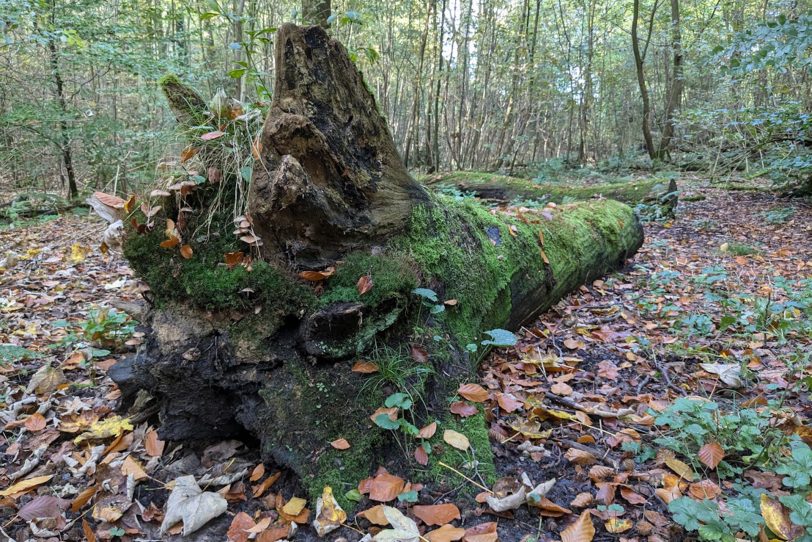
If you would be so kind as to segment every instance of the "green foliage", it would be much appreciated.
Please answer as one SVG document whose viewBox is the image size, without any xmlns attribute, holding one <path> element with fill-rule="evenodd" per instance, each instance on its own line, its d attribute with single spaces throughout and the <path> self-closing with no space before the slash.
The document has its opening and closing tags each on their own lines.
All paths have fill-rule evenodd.
<svg viewBox="0 0 812 542">
<path fill-rule="evenodd" d="M 804 499 L 812 490 L 810 475 L 812 468 L 812 449 L 801 440 L 788 437 L 775 423 L 775 418 L 785 415 L 774 402 L 764 409 L 743 409 L 724 413 L 716 403 L 697 399 L 683 398 L 677 400 L 655 418 L 657 426 L 668 427 L 669 433 L 654 442 L 682 455 L 696 468 L 702 467 L 696 458 L 699 450 L 705 443 L 716 442 L 724 449 L 726 456 L 716 469 L 720 478 L 730 478 L 740 474 L 744 468 L 774 471 L 785 476 L 782 481 L 790 495 L 775 496 L 791 511 L 790 518 L 794 524 L 805 528 L 808 536 L 812 536 L 812 506 Z M 760 497 L 765 490 L 752 488 L 735 481 L 727 487 L 733 490 L 719 501 L 701 500 L 685 497 L 677 498 L 668 504 L 674 520 L 687 530 L 697 532 L 701 540 L 736 541 L 738 532 L 743 532 L 752 538 L 756 537 L 764 524 L 760 510 Z M 785 453 L 789 447 L 792 453 Z"/>
<path fill-rule="evenodd" d="M 5 365 L 17 363 L 25 360 L 36 359 L 42 356 L 41 354 L 13 344 L 0 344 L 0 365 Z"/>
<path fill-rule="evenodd" d="M 84 341 L 102 347 L 112 347 L 121 346 L 132 334 L 135 330 L 135 323 L 127 314 L 112 308 L 102 308 L 88 311 L 88 317 L 79 325 L 80 336 Z"/>
<path fill-rule="evenodd" d="M 789 444 L 789 438 L 771 422 L 778 411 L 776 406 L 766 409 L 738 409 L 730 412 L 722 410 L 716 402 L 681 397 L 656 416 L 654 423 L 669 430 L 665 435 L 656 439 L 656 443 L 683 455 L 696 468 L 702 468 L 697 455 L 702 446 L 711 442 L 718 442 L 725 451 L 726 456 L 716 469 L 720 477 L 731 477 L 741 473 L 744 469 L 752 466 L 767 467 L 775 465 L 782 458 L 782 450 Z"/>
</svg>

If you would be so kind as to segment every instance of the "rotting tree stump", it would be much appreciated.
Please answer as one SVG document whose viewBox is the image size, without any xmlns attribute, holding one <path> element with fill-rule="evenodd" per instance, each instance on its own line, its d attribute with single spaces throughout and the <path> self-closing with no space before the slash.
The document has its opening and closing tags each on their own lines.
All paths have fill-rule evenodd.
<svg viewBox="0 0 812 542">
<path fill-rule="evenodd" d="M 348 504 L 343 495 L 376 467 L 394 460 L 412 462 L 412 480 L 443 478 L 439 460 L 461 469 L 474 456 L 485 479 L 494 472 L 483 415 L 458 420 L 447 411 L 460 383 L 475 380 L 477 362 L 482 359 L 484 330 L 514 328 L 551 306 L 573 288 L 621 266 L 642 244 L 644 231 L 630 207 L 613 200 L 590 201 L 512 216 L 498 215 L 477 203 L 429 193 L 407 174 L 373 98 L 340 42 L 330 39 L 322 28 L 285 25 L 276 34 L 276 93 L 261 136 L 261 164 L 255 164 L 248 207 L 252 228 L 262 242 L 251 265 L 225 265 L 222 255 L 237 248 L 229 218 L 204 237 L 192 235 L 193 223 L 205 220 L 204 212 L 187 208 L 206 199 L 207 189 L 163 201 L 167 219 L 186 208 L 184 241 L 195 249 L 191 259 L 156 246 L 165 238 L 161 228 L 137 228 L 128 237 L 123 248 L 135 271 L 151 287 L 153 306 L 145 322 L 150 332 L 137 354 L 110 371 L 127 401 L 143 406 L 146 395 L 159 410 L 161 437 L 168 440 L 195 440 L 251 433 L 259 439 L 264 457 L 296 471 L 312 496 L 330 484 L 342 505 Z M 417 424 L 440 422 L 428 467 L 421 467 L 393 444 L 396 437 L 408 451 L 418 446 L 414 438 L 378 428 L 369 417 L 395 391 L 409 394 L 416 406 L 397 415 Z M 474 450 L 466 455 L 442 444 L 441 434 L 451 428 L 468 435 Z M 332 266 L 336 271 L 318 283 L 301 280 L 300 273 Z M 350 370 L 359 358 L 375 363 L 381 370 L 371 375 Z M 342 451 L 331 448 L 330 441 L 346 438 L 352 447 Z M 418 287 L 432 290 L 437 302 L 414 294 Z"/>
</svg>

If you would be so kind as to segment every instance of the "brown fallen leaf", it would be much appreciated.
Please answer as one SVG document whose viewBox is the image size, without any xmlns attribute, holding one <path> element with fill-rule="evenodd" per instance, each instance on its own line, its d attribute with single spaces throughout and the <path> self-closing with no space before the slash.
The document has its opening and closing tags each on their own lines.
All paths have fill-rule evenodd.
<svg viewBox="0 0 812 542">
<path fill-rule="evenodd" d="M 418 432 L 418 437 L 424 439 L 428 439 L 432 438 L 435 433 L 437 429 L 437 422 L 433 422 L 420 429 L 419 434 Z"/>
<path fill-rule="evenodd" d="M 346 450 L 350 448 L 350 444 L 347 440 L 343 438 L 340 438 L 335 440 L 330 443 L 332 447 L 338 450 Z"/>
<path fill-rule="evenodd" d="M 447 443 L 453 447 L 462 451 L 466 451 L 470 446 L 469 439 L 465 435 L 453 430 L 445 430 L 443 436 L 443 440 Z"/>
<path fill-rule="evenodd" d="M 497 542 L 498 538 L 497 529 L 497 522 L 488 522 L 466 529 L 462 542 Z"/>
<path fill-rule="evenodd" d="M 670 458 L 665 461 L 666 465 L 678 475 L 682 478 L 689 482 L 692 482 L 696 479 L 696 475 L 689 465 L 675 458 Z"/>
<path fill-rule="evenodd" d="M 488 392 L 481 385 L 470 383 L 468 384 L 461 384 L 457 391 L 459 395 L 473 402 L 480 403 L 485 402 L 488 398 Z"/>
<path fill-rule="evenodd" d="M 425 466 L 428 464 L 429 459 L 428 454 L 422 444 L 415 449 L 414 456 L 415 459 L 420 465 Z"/>
<path fill-rule="evenodd" d="M 254 498 L 258 498 L 262 496 L 281 476 L 282 472 L 277 472 L 267 477 L 263 482 L 259 484 L 254 486 L 252 492 Z"/>
<path fill-rule="evenodd" d="M 715 499 L 721 495 L 722 491 L 720 487 L 717 484 L 710 480 L 703 480 L 689 485 L 689 492 L 691 496 L 698 500 L 702 500 L 707 499 L 711 500 Z"/>
<path fill-rule="evenodd" d="M 44 475 L 22 480 L 8 487 L 0 492 L 0 497 L 14 496 L 28 491 L 33 488 L 48 482 L 54 475 Z"/>
<path fill-rule="evenodd" d="M 384 505 L 380 504 L 358 513 L 357 516 L 365 518 L 374 525 L 383 526 L 389 525 L 389 521 L 384 514 Z"/>
<path fill-rule="evenodd" d="M 393 500 L 402 493 L 405 486 L 405 481 L 400 477 L 386 473 L 380 473 L 372 479 L 369 485 L 369 499 L 378 502 L 388 502 Z"/>
<path fill-rule="evenodd" d="M 259 463 L 252 471 L 249 478 L 250 482 L 255 482 L 263 477 L 265 473 L 265 467 L 264 463 Z"/>
<path fill-rule="evenodd" d="M 595 535 L 595 530 L 590 511 L 583 511 L 578 519 L 561 532 L 561 538 L 562 542 L 591 542 Z"/>
<path fill-rule="evenodd" d="M 157 430 L 153 429 L 149 429 L 145 434 L 144 445 L 146 453 L 152 457 L 161 457 L 165 446 L 165 442 L 159 438 Z"/>
<path fill-rule="evenodd" d="M 375 373 L 379 371 L 379 366 L 372 362 L 359 360 L 354 363 L 352 368 L 352 372 L 364 374 L 370 374 Z"/>
<path fill-rule="evenodd" d="M 412 514 L 428 526 L 437 526 L 446 524 L 456 519 L 460 519 L 461 516 L 459 508 L 455 505 L 450 503 L 445 504 L 429 505 L 415 505 L 412 509 Z"/>
<path fill-rule="evenodd" d="M 373 280 L 371 275 L 362 275 L 358 280 L 356 287 L 359 295 L 363 295 L 367 293 L 372 289 L 373 285 Z"/>
<path fill-rule="evenodd" d="M 233 519 L 231 524 L 226 534 L 228 542 L 247 542 L 251 533 L 247 532 L 247 531 L 256 525 L 251 516 L 244 512 L 239 512 Z"/>
<path fill-rule="evenodd" d="M 181 256 L 185 259 L 191 259 L 193 255 L 193 250 L 191 246 L 187 244 L 185 244 L 181 246 L 180 251 Z"/>
<path fill-rule="evenodd" d="M 511 394 L 507 393 L 498 393 L 496 396 L 497 402 L 502 410 L 508 413 L 511 413 L 523 407 L 523 403 Z"/>
<path fill-rule="evenodd" d="M 91 499 L 98 491 L 98 486 L 90 486 L 79 493 L 71 502 L 69 508 L 70 511 L 75 513 L 82 509 Z"/>
<path fill-rule="evenodd" d="M 26 418 L 24 424 L 25 428 L 32 432 L 37 432 L 43 430 L 46 426 L 46 421 L 43 415 L 37 412 Z"/>
<path fill-rule="evenodd" d="M 430 542 L 453 542 L 461 540 L 466 533 L 466 529 L 455 527 L 449 524 L 446 524 L 437 529 L 436 529 L 425 534 L 425 538 Z"/>
<path fill-rule="evenodd" d="M 469 417 L 474 415 L 478 413 L 477 407 L 472 404 L 462 401 L 458 401 L 451 404 L 449 409 L 453 413 L 458 415 L 462 417 Z"/>
<path fill-rule="evenodd" d="M 715 469 L 723 459 L 725 456 L 725 451 L 719 443 L 715 442 L 710 442 L 702 446 L 698 453 L 698 460 L 711 469 Z"/>
</svg>

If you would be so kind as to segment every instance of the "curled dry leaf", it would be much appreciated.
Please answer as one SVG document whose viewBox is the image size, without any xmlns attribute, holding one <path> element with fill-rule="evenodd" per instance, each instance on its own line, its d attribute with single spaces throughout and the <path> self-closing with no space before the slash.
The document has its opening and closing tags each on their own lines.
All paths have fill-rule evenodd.
<svg viewBox="0 0 812 542">
<path fill-rule="evenodd" d="M 146 432 L 144 440 L 144 445 L 146 453 L 152 457 L 161 457 L 165 446 L 165 442 L 159 438 L 157 430 L 151 429 Z"/>
<path fill-rule="evenodd" d="M 335 267 L 331 266 L 321 271 L 313 271 L 309 270 L 303 271 L 299 273 L 299 277 L 303 279 L 308 281 L 317 282 L 325 280 L 331 276 L 335 273 Z"/>
<path fill-rule="evenodd" d="M 186 259 L 191 259 L 193 255 L 193 250 L 191 246 L 187 244 L 181 246 L 180 251 L 181 256 Z"/>
<path fill-rule="evenodd" d="M 481 403 L 486 401 L 488 398 L 488 392 L 481 385 L 469 383 L 469 384 L 461 384 L 457 391 L 459 395 L 473 402 Z"/>
<path fill-rule="evenodd" d="M 356 287 L 359 295 L 363 295 L 367 293 L 372 289 L 373 285 L 373 280 L 371 275 L 363 275 L 358 279 Z"/>
<path fill-rule="evenodd" d="M 221 131 L 217 130 L 210 132 L 204 134 L 200 136 L 201 140 L 206 141 L 210 141 L 221 137 L 226 134 L 225 133 Z"/>
</svg>

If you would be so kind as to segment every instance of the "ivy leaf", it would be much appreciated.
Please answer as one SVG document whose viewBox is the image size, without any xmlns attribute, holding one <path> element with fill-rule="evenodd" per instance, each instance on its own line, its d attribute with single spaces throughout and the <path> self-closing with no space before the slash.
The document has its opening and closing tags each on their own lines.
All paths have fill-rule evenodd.
<svg viewBox="0 0 812 542">
<path fill-rule="evenodd" d="M 710 523 L 719 520 L 719 509 L 716 503 L 708 500 L 698 501 L 685 497 L 680 497 L 670 502 L 668 508 L 672 515 L 674 520 L 681 525 L 687 530 L 692 531 L 698 531 L 703 524 Z"/>
<path fill-rule="evenodd" d="M 393 421 L 389 416 L 389 415 L 384 413 L 379 415 L 375 417 L 374 422 L 375 424 L 384 429 L 390 430 L 394 430 L 400 428 L 400 424 L 399 420 Z"/>
</svg>

